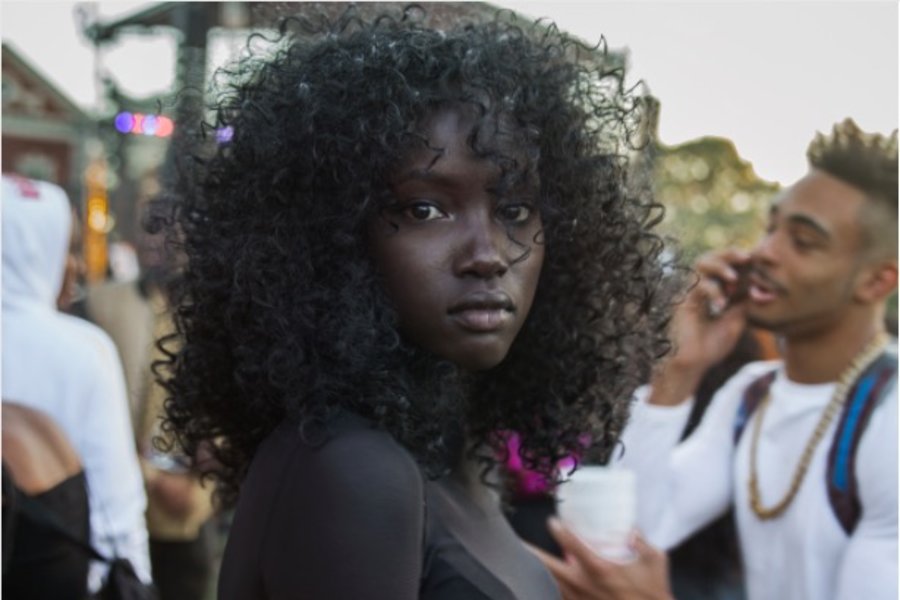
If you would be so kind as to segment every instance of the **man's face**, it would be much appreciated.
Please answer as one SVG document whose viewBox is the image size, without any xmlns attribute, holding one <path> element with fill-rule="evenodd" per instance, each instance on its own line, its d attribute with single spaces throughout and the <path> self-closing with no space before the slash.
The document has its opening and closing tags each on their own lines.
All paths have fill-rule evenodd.
<svg viewBox="0 0 900 600">
<path fill-rule="evenodd" d="M 518 189 L 499 198 L 487 190 L 497 183 L 499 171 L 493 163 L 475 156 L 466 141 L 472 127 L 471 120 L 458 110 L 446 109 L 432 114 L 419 129 L 429 142 L 413 148 L 390 177 L 394 201 L 370 227 L 370 245 L 387 294 L 399 315 L 401 333 L 411 342 L 466 369 L 481 370 L 496 366 L 504 359 L 530 311 L 543 262 L 544 246 L 536 241 L 543 225 L 536 204 L 537 189 Z"/>
<path fill-rule="evenodd" d="M 824 172 L 813 171 L 788 190 L 771 211 L 767 233 L 753 251 L 755 273 L 751 276 L 750 297 L 746 313 L 752 324 L 790 335 L 815 333 L 840 322 L 854 303 L 854 289 L 861 264 L 863 242 L 860 224 L 860 213 L 866 201 L 863 192 Z"/>
</svg>

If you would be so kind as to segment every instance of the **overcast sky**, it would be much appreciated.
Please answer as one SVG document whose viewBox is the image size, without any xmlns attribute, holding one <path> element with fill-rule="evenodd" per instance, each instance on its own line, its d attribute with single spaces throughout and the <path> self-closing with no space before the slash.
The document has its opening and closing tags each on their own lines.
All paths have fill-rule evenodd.
<svg viewBox="0 0 900 600">
<path fill-rule="evenodd" d="M 762 178 L 789 184 L 805 172 L 805 148 L 816 130 L 823 130 L 850 115 L 865 129 L 886 132 L 898 127 L 898 4 L 893 1 L 743 1 L 726 0 L 695 2 L 649 0 L 570 2 L 511 1 L 497 3 L 533 17 L 551 17 L 561 28 L 592 42 L 604 36 L 613 49 L 628 48 L 631 81 L 642 79 L 661 103 L 660 139 L 671 146 L 706 135 L 729 137 Z M 2 39 L 13 46 L 42 73 L 81 106 L 96 105 L 95 66 L 110 71 L 127 92 L 138 95 L 167 91 L 172 82 L 174 42 L 171 36 L 126 36 L 115 46 L 96 54 L 77 32 L 75 3 L 43 0 L 1 0 Z M 105 17 L 119 16 L 148 5 L 140 2 L 103 2 L 87 5 Z"/>
</svg>

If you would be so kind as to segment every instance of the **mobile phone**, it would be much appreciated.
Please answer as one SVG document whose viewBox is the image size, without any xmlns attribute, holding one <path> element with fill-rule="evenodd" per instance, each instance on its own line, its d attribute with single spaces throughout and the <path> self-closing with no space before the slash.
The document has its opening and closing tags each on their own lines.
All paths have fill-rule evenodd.
<svg viewBox="0 0 900 600">
<path fill-rule="evenodd" d="M 733 288 L 728 295 L 728 304 L 729 306 L 742 301 L 748 297 L 750 284 L 750 274 L 753 266 L 750 263 L 741 264 L 732 266 L 738 275 L 737 281 L 731 285 Z"/>
<path fill-rule="evenodd" d="M 727 297 L 727 302 L 724 309 L 716 310 L 711 305 L 707 307 L 708 316 L 712 319 L 718 318 L 726 310 L 733 305 L 741 302 L 748 297 L 750 284 L 749 280 L 752 267 L 750 263 L 732 265 L 732 267 L 737 273 L 738 277 L 735 282 L 727 282 L 717 278 L 718 284 Z"/>
</svg>

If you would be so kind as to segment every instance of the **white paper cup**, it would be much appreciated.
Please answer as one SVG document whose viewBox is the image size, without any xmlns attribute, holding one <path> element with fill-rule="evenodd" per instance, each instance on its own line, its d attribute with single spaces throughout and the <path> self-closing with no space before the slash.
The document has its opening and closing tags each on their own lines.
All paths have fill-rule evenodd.
<svg viewBox="0 0 900 600">
<path fill-rule="evenodd" d="M 563 523 L 596 552 L 607 559 L 625 562 L 635 559 L 628 542 L 635 525 L 636 515 L 636 475 L 628 469 L 597 466 L 582 466 L 568 480 L 560 485 L 557 492 L 559 517 Z"/>
</svg>

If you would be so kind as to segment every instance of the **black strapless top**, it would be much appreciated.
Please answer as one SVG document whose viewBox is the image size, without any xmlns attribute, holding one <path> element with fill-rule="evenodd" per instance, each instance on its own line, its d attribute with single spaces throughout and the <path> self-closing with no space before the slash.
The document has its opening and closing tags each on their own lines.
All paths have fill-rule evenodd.
<svg viewBox="0 0 900 600">
<path fill-rule="evenodd" d="M 10 508 L 9 514 L 4 509 L 3 532 L 4 544 L 2 593 L 4 599 L 39 600 L 82 600 L 87 597 L 87 577 L 89 558 L 87 551 L 66 538 L 53 527 L 35 520 L 17 508 L 21 503 L 30 501 L 39 505 L 46 512 L 54 515 L 57 522 L 79 539 L 89 544 L 89 510 L 86 480 L 81 471 L 41 494 L 28 496 L 12 484 L 8 472 L 4 467 L 4 508 Z"/>
</svg>

